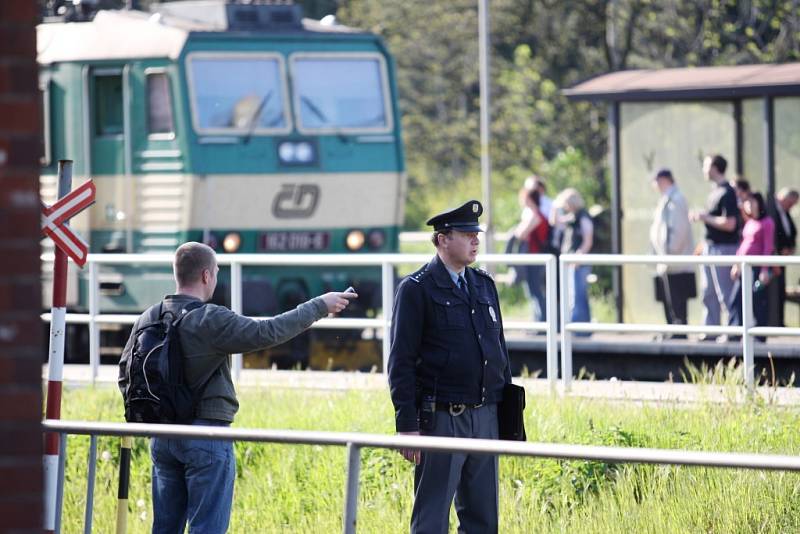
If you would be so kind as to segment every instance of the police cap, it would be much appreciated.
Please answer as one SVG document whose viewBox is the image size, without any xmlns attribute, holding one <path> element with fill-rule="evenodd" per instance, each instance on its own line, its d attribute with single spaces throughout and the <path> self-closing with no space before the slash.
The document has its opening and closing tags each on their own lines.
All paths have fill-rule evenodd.
<svg viewBox="0 0 800 534">
<path fill-rule="evenodd" d="M 471 200 L 457 208 L 439 214 L 429 219 L 426 224 L 434 227 L 435 231 L 446 230 L 455 230 L 463 232 L 478 232 L 482 231 L 478 223 L 478 219 L 483 211 L 481 203 L 476 200 Z"/>
</svg>

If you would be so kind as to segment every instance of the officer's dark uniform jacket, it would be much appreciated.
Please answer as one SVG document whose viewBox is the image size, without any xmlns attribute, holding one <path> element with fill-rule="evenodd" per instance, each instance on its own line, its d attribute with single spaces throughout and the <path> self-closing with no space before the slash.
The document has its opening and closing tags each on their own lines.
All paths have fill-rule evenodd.
<svg viewBox="0 0 800 534">
<path fill-rule="evenodd" d="M 392 344 L 388 365 L 389 379 L 392 400 L 396 411 L 396 429 L 399 433 L 419 430 L 417 410 L 420 394 L 435 393 L 437 403 L 487 404 L 500 402 L 504 385 L 511 381 L 510 366 L 502 326 L 498 295 L 494 282 L 487 272 L 469 267 L 464 270 L 470 297 L 456 287 L 438 255 L 429 264 L 403 280 L 398 287 L 393 315 Z"/>
</svg>

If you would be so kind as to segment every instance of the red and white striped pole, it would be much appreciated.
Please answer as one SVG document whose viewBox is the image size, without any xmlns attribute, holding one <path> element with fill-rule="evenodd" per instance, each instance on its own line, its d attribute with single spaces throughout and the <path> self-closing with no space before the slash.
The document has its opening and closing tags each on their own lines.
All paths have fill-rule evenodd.
<svg viewBox="0 0 800 534">
<path fill-rule="evenodd" d="M 48 382 L 46 402 L 46 419 L 60 419 L 65 337 L 65 325 L 68 261 L 67 254 L 59 247 L 55 247 L 55 252 L 49 350 Z M 46 532 L 55 532 L 58 465 L 59 453 L 59 433 L 46 433 L 45 438 L 44 472 L 45 480 L 44 527 Z M 70 192 L 72 179 L 72 160 L 60 160 L 58 167 L 58 199 L 62 198 Z"/>
</svg>

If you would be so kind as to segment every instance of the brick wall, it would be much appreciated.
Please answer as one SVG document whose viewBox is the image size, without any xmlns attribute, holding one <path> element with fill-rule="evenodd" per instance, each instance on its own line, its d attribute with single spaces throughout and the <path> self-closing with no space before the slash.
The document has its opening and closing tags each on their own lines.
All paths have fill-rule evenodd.
<svg viewBox="0 0 800 534">
<path fill-rule="evenodd" d="M 0 259 L 0 394 L 0 512 L 0 532 L 42 532 L 42 437 L 39 425 L 42 414 L 41 368 L 44 352 L 41 340 L 39 262 L 39 204 L 40 108 L 35 51 L 36 0 L 0 0 Z"/>
</svg>

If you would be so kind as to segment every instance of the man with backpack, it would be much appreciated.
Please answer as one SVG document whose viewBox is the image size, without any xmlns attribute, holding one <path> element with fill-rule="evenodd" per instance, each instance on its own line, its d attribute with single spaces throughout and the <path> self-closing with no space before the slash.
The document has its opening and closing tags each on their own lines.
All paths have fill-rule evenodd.
<svg viewBox="0 0 800 534">
<path fill-rule="evenodd" d="M 240 315 L 224 307 L 206 303 L 214 293 L 219 269 L 214 250 L 203 244 L 188 241 L 177 249 L 173 265 L 177 291 L 143 313 L 137 320 L 121 357 L 119 383 L 126 405 L 126 419 L 136 421 L 185 423 L 194 425 L 229 426 L 239 408 L 231 375 L 231 354 L 248 352 L 280 344 L 299 334 L 320 318 L 342 311 L 357 294 L 332 292 L 314 298 L 289 311 L 270 319 L 258 321 Z M 188 520 L 190 532 L 223 533 L 228 527 L 232 502 L 235 466 L 232 441 L 153 438 L 151 442 L 153 514 L 153 533 L 175 534 L 182 533 Z M 186 421 L 175 415 L 187 401 L 174 392 L 177 373 L 189 393 L 189 417 Z M 170 369 L 167 361 L 175 352 L 161 349 L 165 339 L 178 345 L 183 362 L 182 369 Z M 168 325 L 161 344 L 154 343 L 150 326 L 161 323 Z M 150 399 L 147 409 L 141 407 L 149 395 Z"/>
</svg>

